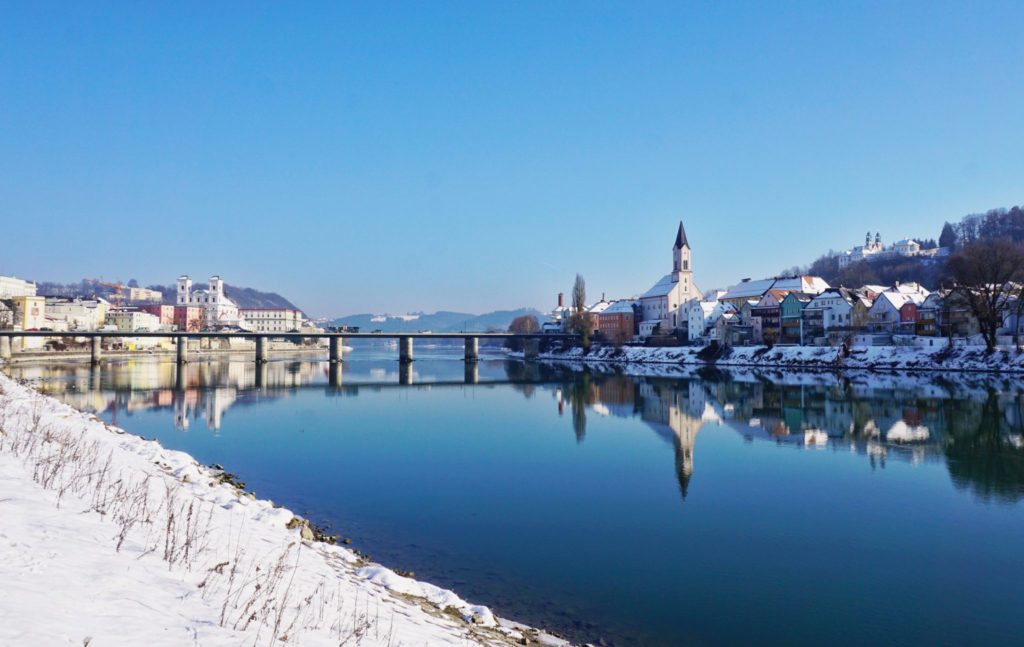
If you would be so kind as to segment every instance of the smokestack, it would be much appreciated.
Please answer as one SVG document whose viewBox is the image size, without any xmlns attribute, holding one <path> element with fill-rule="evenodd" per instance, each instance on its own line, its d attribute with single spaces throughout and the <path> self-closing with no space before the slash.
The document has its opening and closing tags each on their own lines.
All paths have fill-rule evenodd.
<svg viewBox="0 0 1024 647">
<path fill-rule="evenodd" d="M 557 303 L 559 308 L 564 307 L 564 293 L 559 292 L 558 295 Z"/>
</svg>

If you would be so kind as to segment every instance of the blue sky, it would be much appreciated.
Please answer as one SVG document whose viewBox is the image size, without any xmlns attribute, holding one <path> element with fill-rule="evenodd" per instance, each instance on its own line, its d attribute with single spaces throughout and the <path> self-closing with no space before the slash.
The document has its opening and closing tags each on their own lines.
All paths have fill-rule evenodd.
<svg viewBox="0 0 1024 647">
<path fill-rule="evenodd" d="M 646 290 L 669 266 L 676 224 L 683 218 L 692 245 L 697 282 L 705 289 L 772 273 L 860 241 L 868 228 L 886 238 L 938 235 L 942 222 L 972 212 L 1024 202 L 1024 3 L 570 3 L 227 3 L 0 3 L 0 7 L 0 218 L 3 234 L 0 273 L 51 281 L 92 277 L 169 284 L 181 272 L 284 293 L 313 315 L 448 309 L 477 312 L 522 306 L 549 307 L 580 271 L 593 295 L 626 296 Z"/>
</svg>

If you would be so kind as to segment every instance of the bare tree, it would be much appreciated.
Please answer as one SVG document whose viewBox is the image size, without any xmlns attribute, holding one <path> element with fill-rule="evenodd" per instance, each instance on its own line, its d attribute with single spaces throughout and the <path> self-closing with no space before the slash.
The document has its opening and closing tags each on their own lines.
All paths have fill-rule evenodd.
<svg viewBox="0 0 1024 647">
<path fill-rule="evenodd" d="M 572 291 L 572 312 L 569 322 L 569 330 L 579 335 L 581 344 L 585 350 L 589 350 L 590 344 L 591 327 L 586 315 L 586 287 L 584 278 L 579 274 L 577 274 Z"/>
<path fill-rule="evenodd" d="M 540 330 L 540 326 L 536 317 L 531 315 L 523 315 L 513 319 L 509 326 L 509 332 L 518 333 L 535 333 Z M 517 351 L 523 350 L 523 345 L 522 340 L 514 338 L 507 339 L 506 346 L 512 350 Z"/>
<path fill-rule="evenodd" d="M 573 314 L 582 314 L 586 307 L 586 287 L 584 278 L 579 274 L 577 273 L 572 291 L 572 300 Z"/>
<path fill-rule="evenodd" d="M 968 308 L 978 321 L 980 331 L 990 352 L 995 348 L 998 332 L 1012 302 L 1021 298 L 1021 281 L 1024 276 L 1024 253 L 1018 245 L 1003 239 L 983 239 L 966 245 L 949 260 L 948 268 L 956 283 L 953 290 L 962 296 Z"/>
</svg>

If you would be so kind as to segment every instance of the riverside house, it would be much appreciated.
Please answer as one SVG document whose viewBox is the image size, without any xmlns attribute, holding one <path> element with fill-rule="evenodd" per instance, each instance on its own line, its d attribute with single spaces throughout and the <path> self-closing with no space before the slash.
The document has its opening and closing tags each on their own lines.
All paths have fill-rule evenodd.
<svg viewBox="0 0 1024 647">
<path fill-rule="evenodd" d="M 810 302 L 812 297 L 806 294 L 790 291 L 780 303 L 780 332 L 779 343 L 786 344 L 803 344 L 803 309 Z"/>
</svg>

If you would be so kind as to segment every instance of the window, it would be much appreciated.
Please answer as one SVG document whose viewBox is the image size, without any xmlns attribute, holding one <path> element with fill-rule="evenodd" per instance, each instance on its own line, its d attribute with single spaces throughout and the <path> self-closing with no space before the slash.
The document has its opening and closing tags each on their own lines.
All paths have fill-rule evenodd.
<svg viewBox="0 0 1024 647">
<path fill-rule="evenodd" d="M 683 260 L 683 268 L 684 270 L 688 270 L 688 260 Z"/>
</svg>

